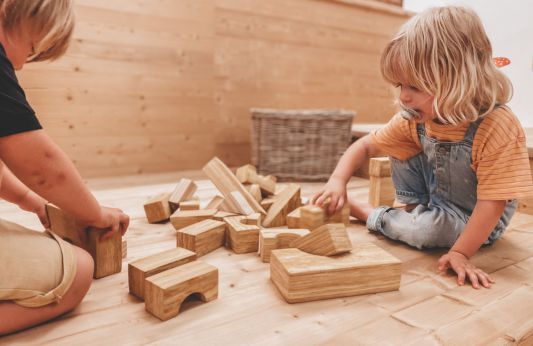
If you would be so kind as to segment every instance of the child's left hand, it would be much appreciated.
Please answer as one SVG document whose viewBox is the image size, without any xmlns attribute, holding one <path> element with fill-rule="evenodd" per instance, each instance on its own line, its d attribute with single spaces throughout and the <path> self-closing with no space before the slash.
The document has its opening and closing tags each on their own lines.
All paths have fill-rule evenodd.
<svg viewBox="0 0 533 346">
<path fill-rule="evenodd" d="M 443 255 L 438 261 L 438 270 L 442 272 L 450 268 L 457 274 L 457 283 L 462 286 L 467 278 L 469 278 L 471 285 L 478 290 L 480 282 L 485 288 L 490 288 L 494 280 L 487 273 L 471 264 L 468 258 L 464 255 L 451 249 L 447 254 Z"/>
</svg>

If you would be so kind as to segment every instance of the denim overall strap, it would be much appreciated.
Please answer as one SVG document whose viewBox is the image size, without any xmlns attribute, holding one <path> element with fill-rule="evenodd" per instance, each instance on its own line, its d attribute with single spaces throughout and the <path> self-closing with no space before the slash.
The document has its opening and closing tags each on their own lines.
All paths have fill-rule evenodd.
<svg viewBox="0 0 533 346">
<path fill-rule="evenodd" d="M 480 117 L 476 120 L 476 121 L 471 123 L 468 128 L 464 135 L 463 142 L 465 142 L 471 145 L 472 146 L 476 132 L 484 118 Z"/>
</svg>

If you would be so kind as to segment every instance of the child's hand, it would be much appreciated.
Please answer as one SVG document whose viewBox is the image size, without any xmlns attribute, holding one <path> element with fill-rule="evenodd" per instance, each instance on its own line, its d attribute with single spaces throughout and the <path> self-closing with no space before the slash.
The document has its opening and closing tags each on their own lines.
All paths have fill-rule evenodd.
<svg viewBox="0 0 533 346">
<path fill-rule="evenodd" d="M 109 231 L 103 234 L 101 239 L 105 239 L 110 237 L 116 232 L 121 232 L 122 235 L 124 235 L 129 225 L 129 216 L 125 214 L 122 210 L 115 208 L 102 207 L 101 210 L 100 219 L 94 223 L 88 226 L 103 229 L 110 229 Z"/>
<path fill-rule="evenodd" d="M 458 277 L 456 282 L 460 285 L 464 285 L 465 279 L 467 277 L 474 288 L 478 289 L 480 281 L 485 288 L 490 288 L 491 284 L 495 282 L 487 273 L 471 264 L 468 258 L 464 255 L 458 252 L 450 250 L 449 252 L 441 257 L 438 262 L 438 270 L 442 272 L 449 268 L 455 271 Z"/>
<path fill-rule="evenodd" d="M 24 196 L 18 205 L 22 209 L 31 212 L 35 213 L 38 217 L 40 221 L 45 228 L 49 228 L 49 223 L 48 218 L 46 212 L 46 207 L 47 201 L 29 189 L 28 191 Z"/>
<path fill-rule="evenodd" d="M 332 214 L 336 211 L 341 210 L 345 203 L 347 199 L 346 188 L 346 184 L 340 179 L 336 178 L 332 176 L 328 181 L 324 187 L 320 192 L 313 196 L 311 200 L 311 204 L 315 204 L 320 206 L 329 198 L 331 198 L 330 205 L 329 203 L 328 213 Z"/>
</svg>

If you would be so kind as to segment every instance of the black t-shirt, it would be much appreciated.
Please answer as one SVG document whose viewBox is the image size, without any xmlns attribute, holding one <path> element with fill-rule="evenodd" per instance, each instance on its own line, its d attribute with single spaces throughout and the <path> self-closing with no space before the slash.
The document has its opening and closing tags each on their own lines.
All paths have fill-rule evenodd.
<svg viewBox="0 0 533 346">
<path fill-rule="evenodd" d="M 42 127 L 35 115 L 34 111 L 31 107 L 26 99 L 25 93 L 19 84 L 12 63 L 8 60 L 4 48 L 0 43 L 0 137 L 3 137 L 18 133 L 41 129 Z"/>
</svg>

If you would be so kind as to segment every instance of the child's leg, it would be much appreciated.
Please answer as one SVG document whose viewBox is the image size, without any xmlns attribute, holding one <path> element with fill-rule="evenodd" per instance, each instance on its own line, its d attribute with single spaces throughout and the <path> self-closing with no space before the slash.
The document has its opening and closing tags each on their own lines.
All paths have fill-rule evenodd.
<svg viewBox="0 0 533 346">
<path fill-rule="evenodd" d="M 63 314 L 75 308 L 81 301 L 87 292 L 91 284 L 92 280 L 94 265 L 92 257 L 85 251 L 77 247 L 74 247 L 77 260 L 77 268 L 76 275 L 72 284 L 66 293 L 59 302 L 53 303 L 37 308 L 24 307 L 10 301 L 0 301 L 0 335 L 6 334 L 21 330 L 47 321 Z"/>
</svg>

